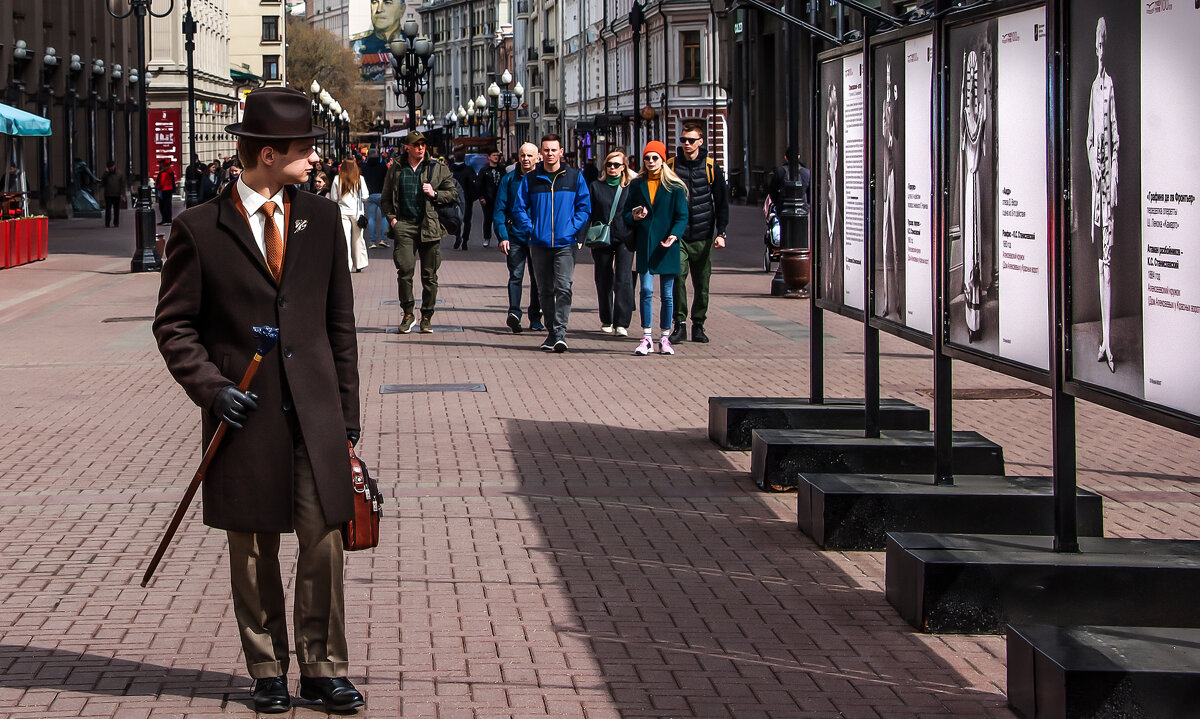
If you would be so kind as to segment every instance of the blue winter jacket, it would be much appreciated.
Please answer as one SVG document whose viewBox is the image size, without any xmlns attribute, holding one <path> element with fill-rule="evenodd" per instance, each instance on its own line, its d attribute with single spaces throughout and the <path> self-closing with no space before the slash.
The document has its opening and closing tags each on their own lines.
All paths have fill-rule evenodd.
<svg viewBox="0 0 1200 719">
<path fill-rule="evenodd" d="M 519 230 L 529 234 L 529 245 L 545 247 L 566 247 L 572 244 L 588 223 L 591 209 L 590 194 L 586 183 L 578 170 L 562 165 L 552 178 L 539 163 L 536 168 L 522 179 L 512 213 L 513 224 Z"/>
<path fill-rule="evenodd" d="M 520 189 L 522 176 L 517 168 L 504 175 L 500 182 L 495 201 L 493 216 L 493 223 L 499 241 L 509 241 L 520 244 L 526 244 L 528 240 L 528 233 L 520 230 L 514 225 L 513 210 L 519 188 Z"/>
</svg>

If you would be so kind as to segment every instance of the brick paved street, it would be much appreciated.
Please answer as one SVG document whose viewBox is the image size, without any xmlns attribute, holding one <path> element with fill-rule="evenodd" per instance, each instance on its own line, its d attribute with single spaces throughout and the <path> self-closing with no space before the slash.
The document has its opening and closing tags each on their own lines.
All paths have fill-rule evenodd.
<svg viewBox="0 0 1200 719">
<path fill-rule="evenodd" d="M 568 354 L 542 354 L 539 334 L 512 335 L 504 326 L 504 259 L 475 238 L 467 254 L 444 247 L 438 327 L 457 331 L 402 336 L 382 331 L 400 321 L 390 256 L 374 250 L 370 268 L 355 277 L 365 430 L 360 449 L 390 494 L 381 547 L 348 557 L 347 585 L 353 678 L 368 696 L 367 717 L 739 717 L 1007 717 L 1003 638 L 916 635 L 883 598 L 883 553 L 823 553 L 796 531 L 794 495 L 761 494 L 749 479 L 749 452 L 722 452 L 707 440 L 707 396 L 807 394 L 807 303 L 770 297 L 761 262 L 760 220 L 754 208 L 734 207 L 735 247 L 717 255 L 709 345 L 682 343 L 676 356 L 632 357 L 635 341 L 600 333 L 590 264 L 579 264 Z M 98 220 L 53 221 L 50 260 L 0 274 L 0 718 L 252 716 L 229 594 L 223 534 L 203 527 L 195 506 L 149 590 L 139 587 L 141 573 L 199 459 L 199 413 L 167 374 L 149 333 L 159 276 L 128 274 L 133 217 L 124 227 L 105 231 Z M 1110 536 L 1197 538 L 1199 441 L 1090 405 L 1079 405 L 1080 484 L 1106 495 L 1106 531 Z M 1050 403 L 1045 400 L 958 401 L 955 428 L 978 430 L 1004 446 L 1010 474 L 1050 473 Z M 931 407 L 929 352 L 884 336 L 883 394 Z M 827 395 L 861 396 L 861 325 L 831 315 L 827 321 Z M 955 388 L 1026 386 L 1020 382 L 956 362 Z M 380 394 L 381 384 L 483 383 L 487 391 Z M 297 707 L 295 717 L 320 717 L 315 708 Z"/>
</svg>

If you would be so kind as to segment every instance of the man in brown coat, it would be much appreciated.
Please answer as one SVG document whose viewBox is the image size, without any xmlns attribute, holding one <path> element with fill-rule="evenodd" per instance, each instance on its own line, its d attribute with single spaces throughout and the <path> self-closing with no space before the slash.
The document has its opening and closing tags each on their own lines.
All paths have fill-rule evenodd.
<svg viewBox="0 0 1200 719">
<path fill-rule="evenodd" d="M 295 532 L 300 546 L 296 569 L 295 636 L 302 700 L 321 701 L 332 711 L 354 710 L 365 702 L 349 680 L 343 605 L 343 562 L 340 526 L 354 515 L 347 439 L 355 443 L 360 432 L 356 333 L 345 240 L 336 203 L 292 187 L 306 180 L 317 157 L 312 140 L 325 132 L 312 126 L 309 101 L 301 92 L 268 87 L 248 94 L 243 121 L 226 128 L 238 137 L 238 152 L 245 172 L 213 201 L 188 209 L 175 220 L 166 248 L 154 332 L 169 371 L 203 412 L 202 440 L 206 445 L 222 419 L 232 427 L 209 468 L 203 485 L 204 524 L 227 532 L 235 613 L 258 712 L 281 713 L 291 709 L 287 683 L 289 652 L 283 587 L 278 560 L 280 534 Z M 255 351 L 254 325 L 279 327 L 279 349 L 265 358 L 249 390 L 244 394 L 235 387 Z"/>
</svg>

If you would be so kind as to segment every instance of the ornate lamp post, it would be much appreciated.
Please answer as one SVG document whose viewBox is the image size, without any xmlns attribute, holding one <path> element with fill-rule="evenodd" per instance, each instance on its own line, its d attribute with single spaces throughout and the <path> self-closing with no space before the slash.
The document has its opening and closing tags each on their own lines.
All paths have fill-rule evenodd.
<svg viewBox="0 0 1200 719">
<path fill-rule="evenodd" d="M 488 94 L 497 102 L 496 112 L 503 108 L 504 112 L 503 132 L 504 136 L 504 151 L 506 158 L 511 152 L 509 137 L 510 118 L 512 110 L 519 107 L 524 92 L 524 88 L 519 81 L 511 90 L 507 88 L 513 82 L 513 74 L 506 68 L 501 75 L 500 82 L 503 88 L 494 82 L 488 89 Z"/>
<path fill-rule="evenodd" d="M 137 245 L 131 263 L 131 272 L 154 271 L 161 269 L 160 263 L 154 252 L 155 228 L 151 189 L 148 182 L 149 172 L 148 151 L 149 147 L 148 126 L 145 116 L 146 105 L 145 86 L 149 78 L 145 66 L 145 24 L 147 15 L 158 18 L 167 17 L 173 10 L 174 0 L 167 0 L 167 10 L 156 14 L 151 8 L 151 0 L 106 0 L 106 8 L 110 15 L 119 20 L 133 15 L 136 19 L 137 72 L 144 79 L 138 83 L 138 106 L 144 114 L 139 124 L 139 133 L 141 184 L 135 209 L 135 222 Z M 123 12 L 117 11 L 123 4 L 127 4 Z M 130 83 L 135 81 L 131 72 Z"/>
<path fill-rule="evenodd" d="M 420 28 L 414 20 L 406 20 L 401 30 L 401 38 L 394 40 L 389 44 L 394 80 L 393 91 L 398 103 L 403 96 L 408 114 L 408 130 L 416 129 L 416 111 L 423 103 L 423 95 L 428 89 L 428 77 L 434 66 L 433 44 L 429 39 L 416 36 Z"/>
<path fill-rule="evenodd" d="M 49 110 L 53 94 L 52 82 L 54 73 L 58 68 L 60 60 L 54 47 L 47 47 L 43 56 L 43 65 L 37 94 L 38 102 L 38 114 L 44 117 L 49 118 Z M 38 149 L 39 159 L 39 180 L 41 189 L 40 197 L 43 208 L 47 205 L 50 199 L 51 177 L 48 138 L 39 137 Z"/>
<path fill-rule="evenodd" d="M 98 107 L 100 103 L 97 87 L 104 83 L 105 68 L 103 60 L 94 58 L 90 66 L 89 89 L 87 104 L 88 111 L 87 116 L 87 141 L 89 165 L 94 171 L 97 167 L 96 140 L 96 116 Z"/>
<path fill-rule="evenodd" d="M 468 118 L 468 135 L 472 137 L 475 133 L 474 129 L 476 112 L 474 99 L 469 99 L 466 110 Z"/>
<path fill-rule="evenodd" d="M 111 83 L 109 95 L 106 105 L 108 113 L 108 148 L 107 159 L 115 162 L 116 144 L 116 111 L 119 100 L 118 93 L 124 74 L 124 68 L 119 64 L 113 64 L 110 74 Z"/>
<path fill-rule="evenodd" d="M 466 125 L 469 115 L 466 109 L 460 104 L 457 111 L 457 115 L 459 122 L 460 127 Z M 468 132 L 469 134 L 469 127 Z"/>
</svg>

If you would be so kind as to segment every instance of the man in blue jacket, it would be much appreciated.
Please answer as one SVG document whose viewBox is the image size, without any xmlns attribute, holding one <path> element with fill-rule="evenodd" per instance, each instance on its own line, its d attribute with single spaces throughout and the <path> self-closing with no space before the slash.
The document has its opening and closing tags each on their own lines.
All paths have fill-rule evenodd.
<svg viewBox="0 0 1200 719">
<path fill-rule="evenodd" d="M 561 138 L 556 134 L 546 134 L 541 141 L 542 162 L 522 179 L 513 208 L 513 221 L 518 230 L 529 234 L 530 259 L 541 297 L 541 305 L 550 325 L 549 334 L 540 349 L 562 353 L 568 349 L 565 339 L 572 301 L 572 277 L 574 272 L 576 241 L 590 218 L 590 197 L 587 185 L 578 171 L 563 164 Z"/>
<path fill-rule="evenodd" d="M 538 147 L 531 143 L 523 143 L 519 149 L 518 164 L 514 170 L 504 175 L 500 181 L 494 202 L 493 223 L 499 241 L 497 246 L 505 254 L 509 275 L 508 289 L 509 305 L 506 323 L 513 333 L 521 333 L 521 305 L 523 281 L 528 257 L 528 234 L 517 229 L 512 222 L 512 212 L 518 190 L 525 175 L 534 170 L 538 157 Z M 535 273 L 530 270 L 530 302 L 528 310 L 530 330 L 545 330 L 541 322 L 542 312 Z"/>
</svg>

